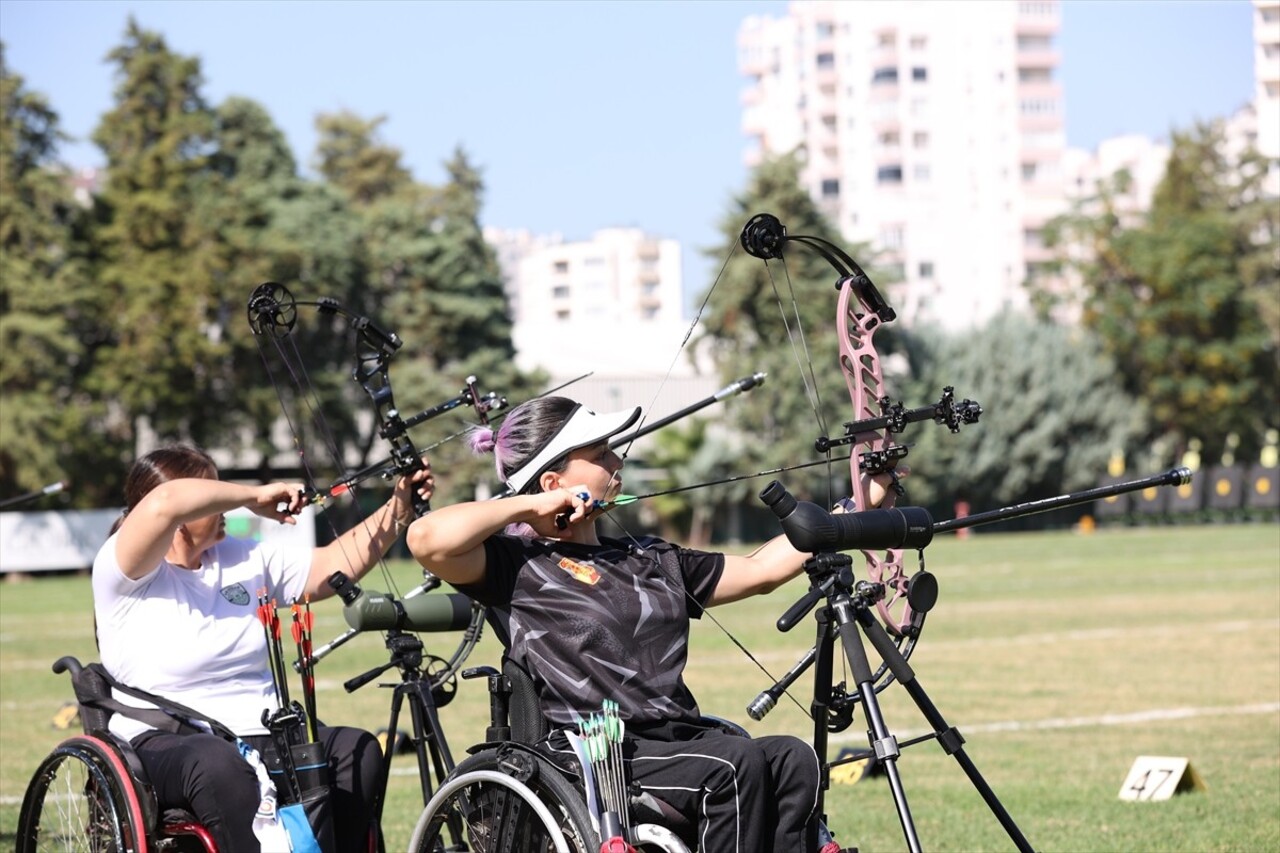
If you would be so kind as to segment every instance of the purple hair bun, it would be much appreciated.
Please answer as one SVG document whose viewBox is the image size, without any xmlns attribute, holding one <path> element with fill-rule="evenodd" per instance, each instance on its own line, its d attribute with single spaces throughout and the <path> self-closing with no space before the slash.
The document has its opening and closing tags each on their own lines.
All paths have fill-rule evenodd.
<svg viewBox="0 0 1280 853">
<path fill-rule="evenodd" d="M 488 453 L 493 451 L 495 447 L 495 434 L 493 430 L 486 426 L 476 426 L 470 431 L 468 437 L 468 441 L 472 450 L 477 453 Z"/>
</svg>

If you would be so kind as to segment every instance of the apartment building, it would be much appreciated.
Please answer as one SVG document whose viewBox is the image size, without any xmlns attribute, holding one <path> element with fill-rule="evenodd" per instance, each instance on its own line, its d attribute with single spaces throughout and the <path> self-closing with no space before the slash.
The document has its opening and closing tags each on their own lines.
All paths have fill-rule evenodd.
<svg viewBox="0 0 1280 853">
<path fill-rule="evenodd" d="M 1163 178 L 1171 149 L 1167 143 L 1141 134 L 1127 134 L 1102 140 L 1094 151 L 1075 148 L 1065 149 L 1063 156 L 1064 191 L 1069 202 L 1085 201 L 1097 195 L 1099 183 L 1110 183 L 1114 176 L 1122 171 L 1128 174 L 1129 180 L 1126 187 L 1114 196 L 1115 208 L 1128 225 L 1136 225 L 1141 217 L 1149 208 L 1157 186 Z"/>
<path fill-rule="evenodd" d="M 754 16 L 744 21 L 738 33 L 739 69 L 749 80 L 742 94 L 743 130 L 750 140 L 745 157 L 748 166 L 769 155 L 799 149 L 805 162 L 802 180 L 847 240 L 871 243 L 898 312 L 913 322 L 934 321 L 953 328 L 977 324 L 1007 305 L 1024 306 L 1023 280 L 1050 258 L 1041 238 L 1042 225 L 1064 209 L 1062 158 L 1065 142 L 1062 89 L 1058 81 L 1060 12 L 1056 0 L 980 3 L 862 0 L 856 2 L 792 2 L 784 19 Z"/>
<path fill-rule="evenodd" d="M 1272 158 L 1280 158 L 1280 0 L 1253 0 L 1254 12 L 1253 26 L 1255 83 L 1254 107 L 1257 123 L 1256 146 L 1261 153 Z M 1266 188 L 1271 195 L 1280 197 L 1280 166 L 1273 165 Z"/>
</svg>

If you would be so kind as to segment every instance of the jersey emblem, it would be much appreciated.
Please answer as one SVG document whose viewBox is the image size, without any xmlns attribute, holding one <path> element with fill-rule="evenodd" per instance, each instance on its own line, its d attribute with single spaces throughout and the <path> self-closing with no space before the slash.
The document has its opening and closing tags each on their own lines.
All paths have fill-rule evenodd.
<svg viewBox="0 0 1280 853">
<path fill-rule="evenodd" d="M 566 557 L 562 557 L 558 564 L 561 569 L 567 572 L 577 580 L 588 585 L 595 585 L 600 580 L 600 575 L 597 569 L 590 565 L 576 562 Z"/>
<path fill-rule="evenodd" d="M 220 594 L 229 602 L 236 605 L 247 605 L 250 601 L 250 597 L 246 588 L 240 582 L 220 589 Z"/>
</svg>

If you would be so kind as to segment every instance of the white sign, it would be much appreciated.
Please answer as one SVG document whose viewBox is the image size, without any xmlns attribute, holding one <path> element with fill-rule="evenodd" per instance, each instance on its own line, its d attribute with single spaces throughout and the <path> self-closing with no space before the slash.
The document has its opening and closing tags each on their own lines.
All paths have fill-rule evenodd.
<svg viewBox="0 0 1280 853">
<path fill-rule="evenodd" d="M 1119 793 L 1119 799 L 1134 801 L 1157 801 L 1170 799 L 1175 793 L 1207 789 L 1205 784 L 1185 757 L 1152 756 L 1140 756 L 1135 760 Z"/>
<path fill-rule="evenodd" d="M 0 573 L 60 570 L 82 570 L 90 568 L 98 550 L 108 537 L 111 526 L 120 516 L 120 509 L 0 513 Z M 297 517 L 294 526 L 265 520 L 246 509 L 237 509 L 226 514 L 227 533 L 232 536 L 308 548 L 315 547 L 315 509 L 307 506 Z"/>
</svg>

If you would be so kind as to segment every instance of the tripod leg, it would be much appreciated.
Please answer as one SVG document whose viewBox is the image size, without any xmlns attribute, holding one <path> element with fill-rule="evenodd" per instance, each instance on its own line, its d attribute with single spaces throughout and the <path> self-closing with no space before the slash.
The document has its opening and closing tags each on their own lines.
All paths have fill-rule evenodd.
<svg viewBox="0 0 1280 853">
<path fill-rule="evenodd" d="M 1032 847 L 963 749 L 964 738 L 956 728 L 950 727 L 916 679 L 914 672 L 893 641 L 867 608 L 855 608 L 857 619 L 869 639 L 898 681 L 902 684 L 934 730 L 940 744 L 946 753 L 954 757 L 997 819 L 1020 851 L 1031 853 Z M 868 717 L 872 708 L 868 705 Z"/>
<path fill-rule="evenodd" d="M 433 790 L 429 777 L 428 766 L 433 767 L 436 775 L 437 784 L 443 781 L 455 765 L 444 736 L 437 709 L 429 687 L 424 681 L 419 680 L 402 684 L 398 688 L 409 692 L 414 735 L 425 804 L 431 797 Z M 427 750 L 430 750 L 430 765 L 427 760 Z"/>
<path fill-rule="evenodd" d="M 850 613 L 853 609 L 847 598 L 834 605 L 836 629 L 856 682 L 870 728 L 871 745 L 876 757 L 883 765 L 887 773 L 904 835 L 911 853 L 920 853 L 921 848 L 897 765 L 897 759 L 900 753 L 896 740 L 887 728 L 874 689 L 874 679 L 866 653 L 858 633 L 858 623 Z"/>
</svg>

